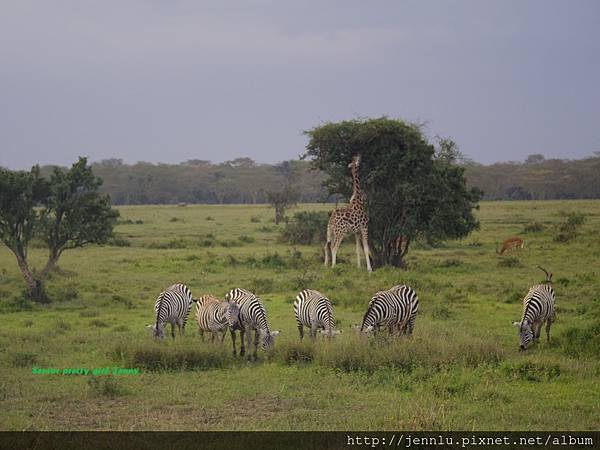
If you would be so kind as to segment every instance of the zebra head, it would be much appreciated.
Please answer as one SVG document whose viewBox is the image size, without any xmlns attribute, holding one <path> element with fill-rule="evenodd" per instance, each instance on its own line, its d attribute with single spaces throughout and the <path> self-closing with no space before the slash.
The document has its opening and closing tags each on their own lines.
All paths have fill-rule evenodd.
<svg viewBox="0 0 600 450">
<path fill-rule="evenodd" d="M 275 340 L 274 338 L 281 332 L 279 331 L 260 330 L 260 334 L 262 338 L 261 348 L 264 350 L 268 350 L 274 347 Z"/>
<path fill-rule="evenodd" d="M 533 340 L 533 332 L 531 324 L 526 318 L 520 322 L 514 322 L 512 326 L 519 328 L 520 346 L 520 351 L 526 350 Z"/>
<path fill-rule="evenodd" d="M 228 306 L 226 314 L 227 321 L 229 326 L 233 328 L 239 326 L 240 318 L 239 319 L 240 311 L 239 305 L 233 301 L 228 301 Z"/>
<path fill-rule="evenodd" d="M 146 325 L 146 328 L 150 330 L 151 332 L 153 337 L 160 340 L 164 339 L 164 328 L 162 327 L 158 327 L 157 329 L 156 325 L 152 324 L 153 325 Z"/>
</svg>

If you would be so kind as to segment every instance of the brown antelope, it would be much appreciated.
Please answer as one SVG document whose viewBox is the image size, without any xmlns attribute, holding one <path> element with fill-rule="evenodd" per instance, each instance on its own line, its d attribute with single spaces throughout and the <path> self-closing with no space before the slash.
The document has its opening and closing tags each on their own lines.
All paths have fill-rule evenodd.
<svg viewBox="0 0 600 450">
<path fill-rule="evenodd" d="M 502 246 L 499 251 L 497 250 L 496 252 L 501 255 L 509 249 L 516 248 L 521 249 L 524 247 L 524 243 L 523 239 L 517 237 L 513 237 L 508 239 L 507 239 L 503 242 Z"/>
</svg>

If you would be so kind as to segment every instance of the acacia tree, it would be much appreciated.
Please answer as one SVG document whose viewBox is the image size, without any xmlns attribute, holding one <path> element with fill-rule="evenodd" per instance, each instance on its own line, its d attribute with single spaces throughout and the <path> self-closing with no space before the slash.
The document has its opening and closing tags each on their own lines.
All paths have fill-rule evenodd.
<svg viewBox="0 0 600 450">
<path fill-rule="evenodd" d="M 467 189 L 463 168 L 456 164 L 457 152 L 453 142 L 441 140 L 438 152 L 426 139 L 418 126 L 401 121 L 384 117 L 376 119 L 355 120 L 324 124 L 304 133 L 310 138 L 304 157 L 312 157 L 312 165 L 329 176 L 325 183 L 331 193 L 340 193 L 349 198 L 352 191 L 352 185 L 347 166 L 353 155 L 361 154 L 360 175 L 362 188 L 366 195 L 366 210 L 369 217 L 369 241 L 375 266 L 389 265 L 402 266 L 411 242 L 416 238 L 422 238 L 432 241 L 463 237 L 479 225 L 473 214 L 481 194 L 477 189 Z"/>
<path fill-rule="evenodd" d="M 29 298 L 39 302 L 49 302 L 43 283 L 65 250 L 82 247 L 88 244 L 103 244 L 111 237 L 118 212 L 112 209 L 108 197 L 97 192 L 103 181 L 94 175 L 85 158 L 81 158 L 70 169 L 65 171 L 55 168 L 49 180 L 40 177 L 39 169 L 36 165 L 30 172 L 19 171 L 15 172 L 4 169 L 0 169 L 0 239 L 14 254 L 25 281 Z M 28 260 L 28 245 L 33 237 L 39 237 L 47 246 L 49 251 L 47 263 L 40 271 L 32 270 Z"/>
<path fill-rule="evenodd" d="M 288 185 L 279 191 L 268 191 L 266 194 L 267 199 L 271 205 L 275 210 L 275 224 L 278 225 L 285 216 L 285 210 L 292 206 L 296 204 L 297 200 L 297 194 L 295 190 Z"/>
</svg>

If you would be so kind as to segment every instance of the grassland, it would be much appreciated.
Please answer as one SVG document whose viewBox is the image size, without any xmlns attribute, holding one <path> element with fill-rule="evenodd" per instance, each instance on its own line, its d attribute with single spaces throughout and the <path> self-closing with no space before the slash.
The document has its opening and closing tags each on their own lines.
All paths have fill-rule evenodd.
<svg viewBox="0 0 600 450">
<path fill-rule="evenodd" d="M 465 430 L 600 429 L 600 201 L 593 201 L 483 203 L 478 214 L 482 228 L 464 240 L 448 242 L 440 247 L 415 246 L 409 254 L 407 271 L 387 267 L 370 274 L 356 268 L 353 239 L 347 239 L 337 268 L 323 270 L 320 247 L 280 244 L 272 210 L 264 206 L 122 207 L 117 240 L 110 246 L 85 248 L 65 253 L 47 285 L 55 303 L 31 308 L 19 298 L 24 286 L 13 257 L 5 247 L 0 248 L 0 306 L 3 312 L 0 342 L 0 430 L 337 430 L 460 429 Z M 195 294 L 212 293 L 222 296 L 232 287 L 248 287 L 264 298 L 272 328 L 282 330 L 274 350 L 253 363 L 232 356 L 229 336 L 223 348 L 200 342 L 191 320 L 185 338 L 158 343 L 151 340 L 145 326 L 153 321 L 153 304 L 159 290 L 179 280 L 189 285 Z M 360 339 L 349 328 L 360 319 L 373 292 L 404 282 L 416 288 L 422 303 L 413 338 L 394 341 Z M 518 352 L 518 338 L 511 322 L 520 318 L 522 298 L 530 285 L 544 279 L 534 265 L 541 264 L 555 272 L 558 312 L 551 343 L 542 342 L 527 352 Z M 345 332 L 333 342 L 299 343 L 292 312 L 293 297 L 304 286 L 320 290 L 333 300 L 338 327 Z M 140 375 L 33 375 L 33 367 L 140 368 Z M 575 237 L 563 243 L 555 240 L 567 212 L 582 211 L 587 219 Z M 525 249 L 500 258 L 494 251 L 499 241 L 514 234 L 525 238 Z M 41 248 L 33 248 L 30 258 L 40 266 L 45 255 Z M 327 209 L 328 205 L 300 205 L 297 209 Z"/>
</svg>

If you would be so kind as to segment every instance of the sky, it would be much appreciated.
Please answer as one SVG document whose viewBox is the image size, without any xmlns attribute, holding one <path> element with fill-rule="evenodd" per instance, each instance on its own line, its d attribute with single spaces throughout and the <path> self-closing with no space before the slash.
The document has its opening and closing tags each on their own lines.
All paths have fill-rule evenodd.
<svg viewBox="0 0 600 450">
<path fill-rule="evenodd" d="M 384 116 L 425 123 L 429 139 L 437 135 L 454 139 L 463 153 L 481 163 L 523 159 L 534 152 L 557 158 L 582 158 L 600 150 L 600 1 L 516 0 L 433 1 L 277 0 L 200 1 L 196 0 L 54 1 L 4 0 L 0 4 L 0 166 L 24 170 L 34 164 L 70 165 L 80 154 L 94 161 L 115 157 L 130 163 L 139 161 L 177 163 L 195 158 L 219 162 L 245 156 L 268 163 L 299 157 L 308 142 L 302 131 L 330 121 Z"/>
</svg>

